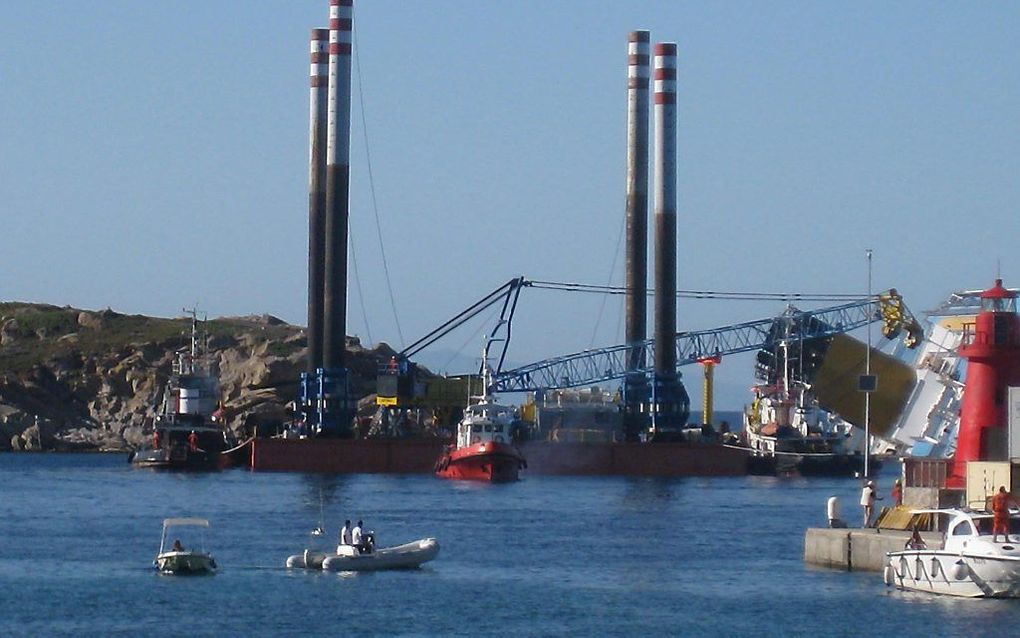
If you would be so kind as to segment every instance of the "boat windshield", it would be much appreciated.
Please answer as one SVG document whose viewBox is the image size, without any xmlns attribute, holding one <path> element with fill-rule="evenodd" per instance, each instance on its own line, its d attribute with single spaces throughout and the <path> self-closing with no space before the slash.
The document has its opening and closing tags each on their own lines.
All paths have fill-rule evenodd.
<svg viewBox="0 0 1020 638">
<path fill-rule="evenodd" d="M 205 533 L 209 526 L 208 520 L 193 518 L 173 518 L 165 520 L 160 546 L 160 553 L 167 551 L 205 551 Z"/>
<path fill-rule="evenodd" d="M 993 518 L 989 516 L 972 517 L 973 523 L 979 535 L 992 535 L 993 531 Z M 1015 515 L 1010 517 L 1009 522 L 1009 534 L 1015 534 L 1020 535 L 1020 516 Z M 958 532 L 954 530 L 954 535 L 970 532 Z M 964 527 L 962 524 L 960 527 Z"/>
</svg>

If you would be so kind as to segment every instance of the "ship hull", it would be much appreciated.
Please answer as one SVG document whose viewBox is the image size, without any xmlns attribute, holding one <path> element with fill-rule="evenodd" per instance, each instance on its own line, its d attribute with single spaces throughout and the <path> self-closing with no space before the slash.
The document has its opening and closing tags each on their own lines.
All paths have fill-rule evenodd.
<svg viewBox="0 0 1020 638">
<path fill-rule="evenodd" d="M 188 423 L 178 426 L 157 426 L 159 446 L 140 449 L 131 453 L 128 460 L 134 467 L 175 470 L 192 470 L 203 471 L 219 469 L 224 460 L 223 453 L 226 441 L 224 431 L 217 427 L 213 427 L 200 423 Z M 192 446 L 191 435 L 196 437 Z"/>
<path fill-rule="evenodd" d="M 559 443 L 543 441 L 529 441 L 518 444 L 522 456 L 527 459 L 528 475 L 590 475 L 684 477 L 689 476 L 742 476 L 747 474 L 748 451 L 737 447 L 691 442 L 625 443 Z M 446 442 L 439 439 L 377 439 L 355 440 L 323 439 L 253 439 L 229 452 L 227 464 L 259 471 L 282 471 L 320 473 L 374 473 L 429 474 L 434 473 L 436 460 L 443 452 Z"/>
<path fill-rule="evenodd" d="M 768 476 L 787 475 L 841 477 L 858 477 L 864 474 L 864 460 L 862 455 L 828 454 L 801 455 L 794 453 L 781 453 L 774 456 L 749 456 L 748 461 L 748 473 L 752 475 Z M 869 470 L 873 473 L 880 469 L 881 461 L 872 457 Z"/>
<path fill-rule="evenodd" d="M 147 449 L 134 452 L 129 455 L 129 460 L 134 467 L 173 470 L 185 470 L 208 471 L 219 469 L 223 459 L 221 452 L 192 451 L 188 450 Z"/>
<path fill-rule="evenodd" d="M 519 471 L 524 465 L 524 459 L 514 447 L 505 443 L 490 442 L 477 444 L 443 453 L 436 465 L 436 477 L 457 480 L 472 480 L 496 483 L 517 481 L 519 477 Z"/>
</svg>

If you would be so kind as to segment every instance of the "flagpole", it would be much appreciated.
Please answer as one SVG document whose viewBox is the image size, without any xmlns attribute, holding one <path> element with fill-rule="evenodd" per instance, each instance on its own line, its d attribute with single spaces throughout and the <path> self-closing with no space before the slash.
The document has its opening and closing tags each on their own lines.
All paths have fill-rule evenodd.
<svg viewBox="0 0 1020 638">
<path fill-rule="evenodd" d="M 865 388 L 865 413 L 864 418 L 865 440 L 864 475 L 866 480 L 870 478 L 870 448 L 871 444 L 870 427 L 870 397 L 871 393 L 870 388 Z M 871 303 L 872 291 L 872 258 L 873 252 L 871 248 L 866 249 L 867 267 L 867 292 L 869 303 Z M 867 328 L 867 341 L 865 374 L 870 380 L 871 370 L 871 348 L 872 344 L 871 335 L 871 323 L 869 322 Z"/>
</svg>

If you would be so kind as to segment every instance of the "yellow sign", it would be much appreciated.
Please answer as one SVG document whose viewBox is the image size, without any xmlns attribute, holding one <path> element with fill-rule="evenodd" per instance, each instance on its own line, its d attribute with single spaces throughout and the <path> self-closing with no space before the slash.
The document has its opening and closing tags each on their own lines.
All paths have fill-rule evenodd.
<svg viewBox="0 0 1020 638">
<path fill-rule="evenodd" d="M 376 404 L 380 406 L 396 406 L 398 402 L 396 397 L 386 397 L 377 395 L 376 400 Z"/>
</svg>

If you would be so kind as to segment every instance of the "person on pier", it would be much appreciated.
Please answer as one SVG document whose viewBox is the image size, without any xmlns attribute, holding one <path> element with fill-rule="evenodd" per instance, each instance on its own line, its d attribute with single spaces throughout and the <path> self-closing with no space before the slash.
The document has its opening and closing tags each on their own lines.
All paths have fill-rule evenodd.
<svg viewBox="0 0 1020 638">
<path fill-rule="evenodd" d="M 891 496 L 894 506 L 898 507 L 902 505 L 903 496 L 903 492 L 902 483 L 901 479 L 896 479 L 893 486 L 891 490 Z"/>
<path fill-rule="evenodd" d="M 860 503 L 864 510 L 864 518 L 863 527 L 870 527 L 874 509 L 875 500 L 883 500 L 882 497 L 878 496 L 875 482 L 872 480 L 868 480 L 862 489 Z"/>
</svg>

